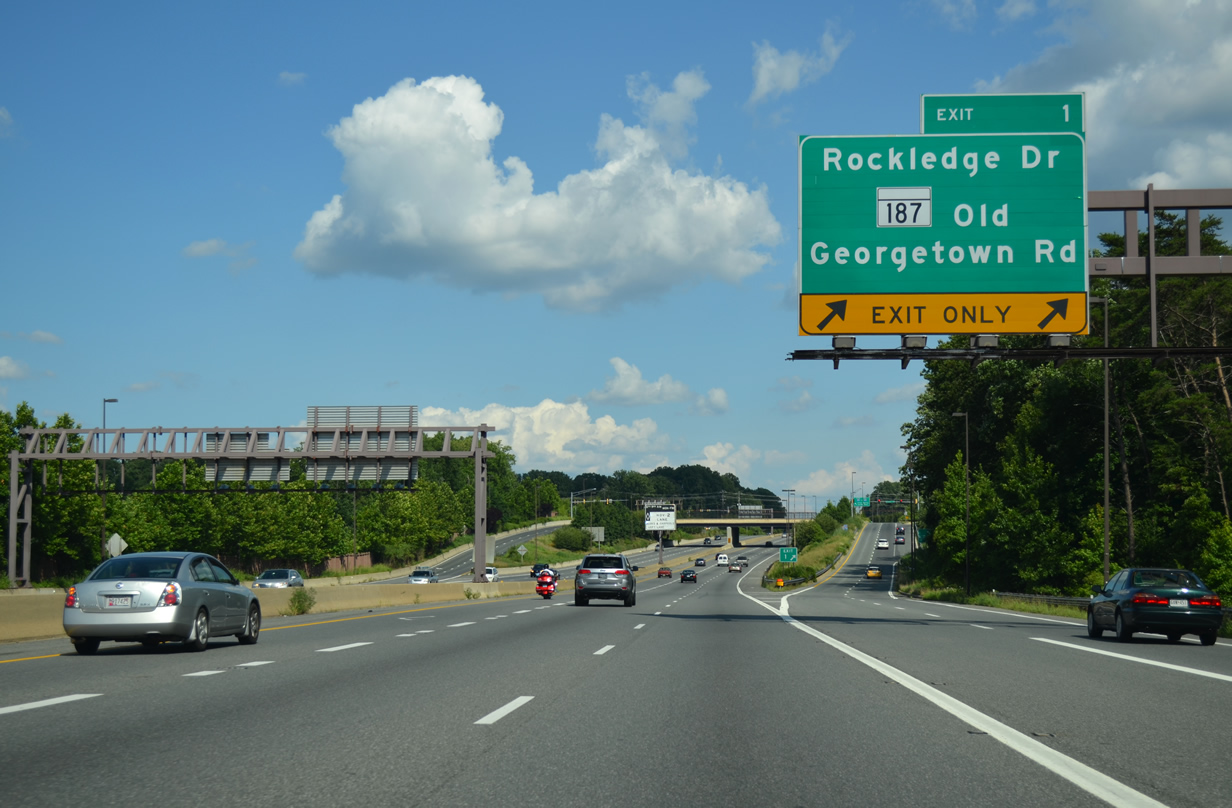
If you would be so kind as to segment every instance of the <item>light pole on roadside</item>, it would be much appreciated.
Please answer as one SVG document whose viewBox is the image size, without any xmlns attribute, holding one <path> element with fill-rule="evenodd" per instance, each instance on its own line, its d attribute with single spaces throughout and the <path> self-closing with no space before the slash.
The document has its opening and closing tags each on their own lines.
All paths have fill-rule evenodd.
<svg viewBox="0 0 1232 808">
<path fill-rule="evenodd" d="M 901 447 L 907 454 L 907 459 L 908 475 L 910 482 L 910 496 L 908 513 L 909 519 L 908 527 L 911 531 L 912 540 L 909 549 L 912 561 L 912 576 L 914 580 L 914 565 L 916 548 L 915 539 L 916 535 L 915 532 L 916 528 L 915 524 L 914 511 L 915 498 L 914 489 L 914 477 L 913 458 L 910 446 L 909 444 Z"/>
<path fill-rule="evenodd" d="M 970 583 L 970 500 L 969 473 L 970 466 L 969 449 L 969 420 L 967 412 L 956 412 L 951 415 L 964 418 L 964 433 L 965 437 L 964 450 L 966 494 L 965 561 L 965 591 L 969 598 L 971 592 Z"/>
<path fill-rule="evenodd" d="M 856 472 L 852 470 L 851 475 L 852 478 L 851 483 L 851 515 L 854 519 L 855 513 L 855 504 L 854 506 L 855 499 L 854 495 L 855 491 L 855 478 Z"/>
<path fill-rule="evenodd" d="M 1110 464 L 1109 441 L 1109 408 L 1110 388 L 1109 359 L 1103 359 L 1104 395 L 1103 451 L 1104 457 L 1104 509 L 1103 544 L 1103 568 L 1104 580 L 1108 581 L 1110 577 L 1110 559 L 1109 546 L 1110 524 Z M 1104 348 L 1109 347 L 1109 326 L 1108 309 L 1109 299 L 1105 297 L 1088 297 L 1089 303 L 1103 303 L 1104 313 L 1103 321 L 1104 333 Z"/>
<path fill-rule="evenodd" d="M 104 456 L 103 465 L 102 487 L 101 494 L 102 512 L 100 532 L 100 559 L 105 561 L 107 556 L 106 515 L 107 481 L 107 461 Z M 106 408 L 108 403 L 118 403 L 118 398 L 103 398 L 102 403 L 102 427 L 104 434 L 100 436 L 101 446 L 99 452 L 105 454 L 106 446 Z"/>
<path fill-rule="evenodd" d="M 782 491 L 788 495 L 785 526 L 790 526 L 791 530 L 792 544 L 793 548 L 795 545 L 794 528 L 794 524 L 791 520 L 791 512 L 790 508 L 791 504 L 791 496 L 795 493 L 795 489 L 782 489 Z"/>
</svg>

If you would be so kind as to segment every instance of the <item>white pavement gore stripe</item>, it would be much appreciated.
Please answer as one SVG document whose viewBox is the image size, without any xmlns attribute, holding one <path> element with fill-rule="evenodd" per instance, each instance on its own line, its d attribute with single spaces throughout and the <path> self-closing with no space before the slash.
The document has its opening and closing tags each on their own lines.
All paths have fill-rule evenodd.
<svg viewBox="0 0 1232 808">
<path fill-rule="evenodd" d="M 994 630 L 990 627 L 984 626 L 976 624 L 968 624 L 973 627 L 988 630 Z"/>
<path fill-rule="evenodd" d="M 468 626 L 476 624 L 472 621 L 473 622 L 465 622 L 453 624 L 446 626 L 452 628 L 457 627 L 463 627 Z"/>
<path fill-rule="evenodd" d="M 221 670 L 208 670 L 204 671 L 196 672 L 182 675 L 185 677 L 199 677 L 210 676 L 225 673 Z"/>
<path fill-rule="evenodd" d="M 29 703 L 0 708 L 0 715 L 51 706 L 58 704 L 101 696 L 103 694 L 73 694 L 75 695 L 63 696 Z"/>
<path fill-rule="evenodd" d="M 418 635 L 414 633 L 406 633 L 402 634 L 395 635 L 397 636 L 395 637 L 404 638 L 414 637 Z"/>
<path fill-rule="evenodd" d="M 925 615 L 931 617 L 935 618 L 939 618 L 939 615 L 934 614 L 930 613 L 925 613 Z"/>
<path fill-rule="evenodd" d="M 519 610 L 514 612 L 514 614 L 526 614 L 531 612 L 533 610 Z"/>
<path fill-rule="evenodd" d="M 896 682 L 976 729 L 982 731 L 1010 748 L 1096 797 L 1112 805 L 1136 808 L 1167 808 L 1163 804 L 1100 772 L 1065 755 L 892 666 L 858 650 L 790 617 L 784 609 L 775 609 L 750 596 L 745 597 L 766 607 L 795 628 L 819 640 Z"/>
<path fill-rule="evenodd" d="M 603 655 L 614 648 L 614 645 L 607 645 L 593 653 L 595 655 Z"/>
<path fill-rule="evenodd" d="M 1030 638 L 1038 641 L 1073 649 L 1162 668 L 1220 680 L 1232 682 L 1232 676 L 1155 661 L 1112 652 L 1044 638 Z"/>
<path fill-rule="evenodd" d="M 522 696 L 517 698 L 500 708 L 488 714 L 474 723 L 478 725 L 490 725 L 495 723 L 504 717 L 533 700 L 534 696 Z"/>
<path fill-rule="evenodd" d="M 643 628 L 646 625 L 644 623 L 640 624 L 639 624 L 634 627 L 634 630 L 638 630 Z"/>
<path fill-rule="evenodd" d="M 323 649 L 315 649 L 319 652 L 333 652 L 355 648 L 373 644 L 372 642 L 359 642 Z"/>
<path fill-rule="evenodd" d="M 273 661 L 252 661 L 254 662 L 242 663 L 235 666 L 236 667 L 253 667 L 266 665 L 273 664 Z"/>
<path fill-rule="evenodd" d="M 423 634 L 434 633 L 434 630 L 421 630 L 416 632 L 416 634 Z"/>
</svg>

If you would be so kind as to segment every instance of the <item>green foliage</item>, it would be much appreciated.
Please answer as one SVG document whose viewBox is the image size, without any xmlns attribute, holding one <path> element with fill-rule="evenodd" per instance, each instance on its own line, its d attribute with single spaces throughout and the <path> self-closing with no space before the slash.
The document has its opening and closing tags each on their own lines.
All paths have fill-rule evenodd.
<svg viewBox="0 0 1232 808">
<path fill-rule="evenodd" d="M 814 516 L 814 522 L 824 535 L 828 535 L 832 534 L 841 527 L 840 522 L 833 517 L 830 513 L 823 511 Z"/>
<path fill-rule="evenodd" d="M 295 588 L 288 602 L 285 613 L 288 615 L 299 615 L 308 614 L 316 603 L 316 597 L 311 588 L 305 587 Z"/>
<path fill-rule="evenodd" d="M 593 545 L 593 536 L 588 532 L 577 527 L 568 526 L 557 529 L 551 536 L 551 542 L 557 549 L 579 552 L 587 552 Z"/>
<path fill-rule="evenodd" d="M 797 523 L 794 527 L 795 546 L 799 548 L 805 548 L 814 543 L 822 541 L 828 536 L 815 521 Z"/>
</svg>

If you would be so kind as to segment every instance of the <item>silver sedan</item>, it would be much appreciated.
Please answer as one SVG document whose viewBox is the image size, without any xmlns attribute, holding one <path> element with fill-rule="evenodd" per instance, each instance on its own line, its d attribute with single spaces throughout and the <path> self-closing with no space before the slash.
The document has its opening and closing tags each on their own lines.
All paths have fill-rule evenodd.
<svg viewBox="0 0 1232 808">
<path fill-rule="evenodd" d="M 165 641 L 178 641 L 191 650 L 204 650 L 212 636 L 236 635 L 241 644 L 257 643 L 261 622 L 261 608 L 253 592 L 240 584 L 221 562 L 209 555 L 183 552 L 154 552 L 125 555 L 106 560 L 83 582 L 69 588 L 63 613 L 63 627 L 79 654 L 94 654 L 102 641 L 139 642 L 150 647 Z"/>
</svg>

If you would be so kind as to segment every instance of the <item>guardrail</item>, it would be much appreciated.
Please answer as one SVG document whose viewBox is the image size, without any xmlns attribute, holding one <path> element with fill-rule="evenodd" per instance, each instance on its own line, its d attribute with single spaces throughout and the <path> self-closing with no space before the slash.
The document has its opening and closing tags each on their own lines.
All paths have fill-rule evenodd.
<svg viewBox="0 0 1232 808">
<path fill-rule="evenodd" d="M 819 577 L 832 569 L 844 555 L 839 555 L 828 565 L 824 568 L 817 571 L 810 577 L 801 578 L 785 579 L 783 581 L 784 588 L 801 584 L 808 582 L 814 582 Z M 762 576 L 762 586 L 776 582 L 778 579 L 767 574 Z M 777 561 L 772 561 L 765 572 L 769 573 Z"/>
</svg>

